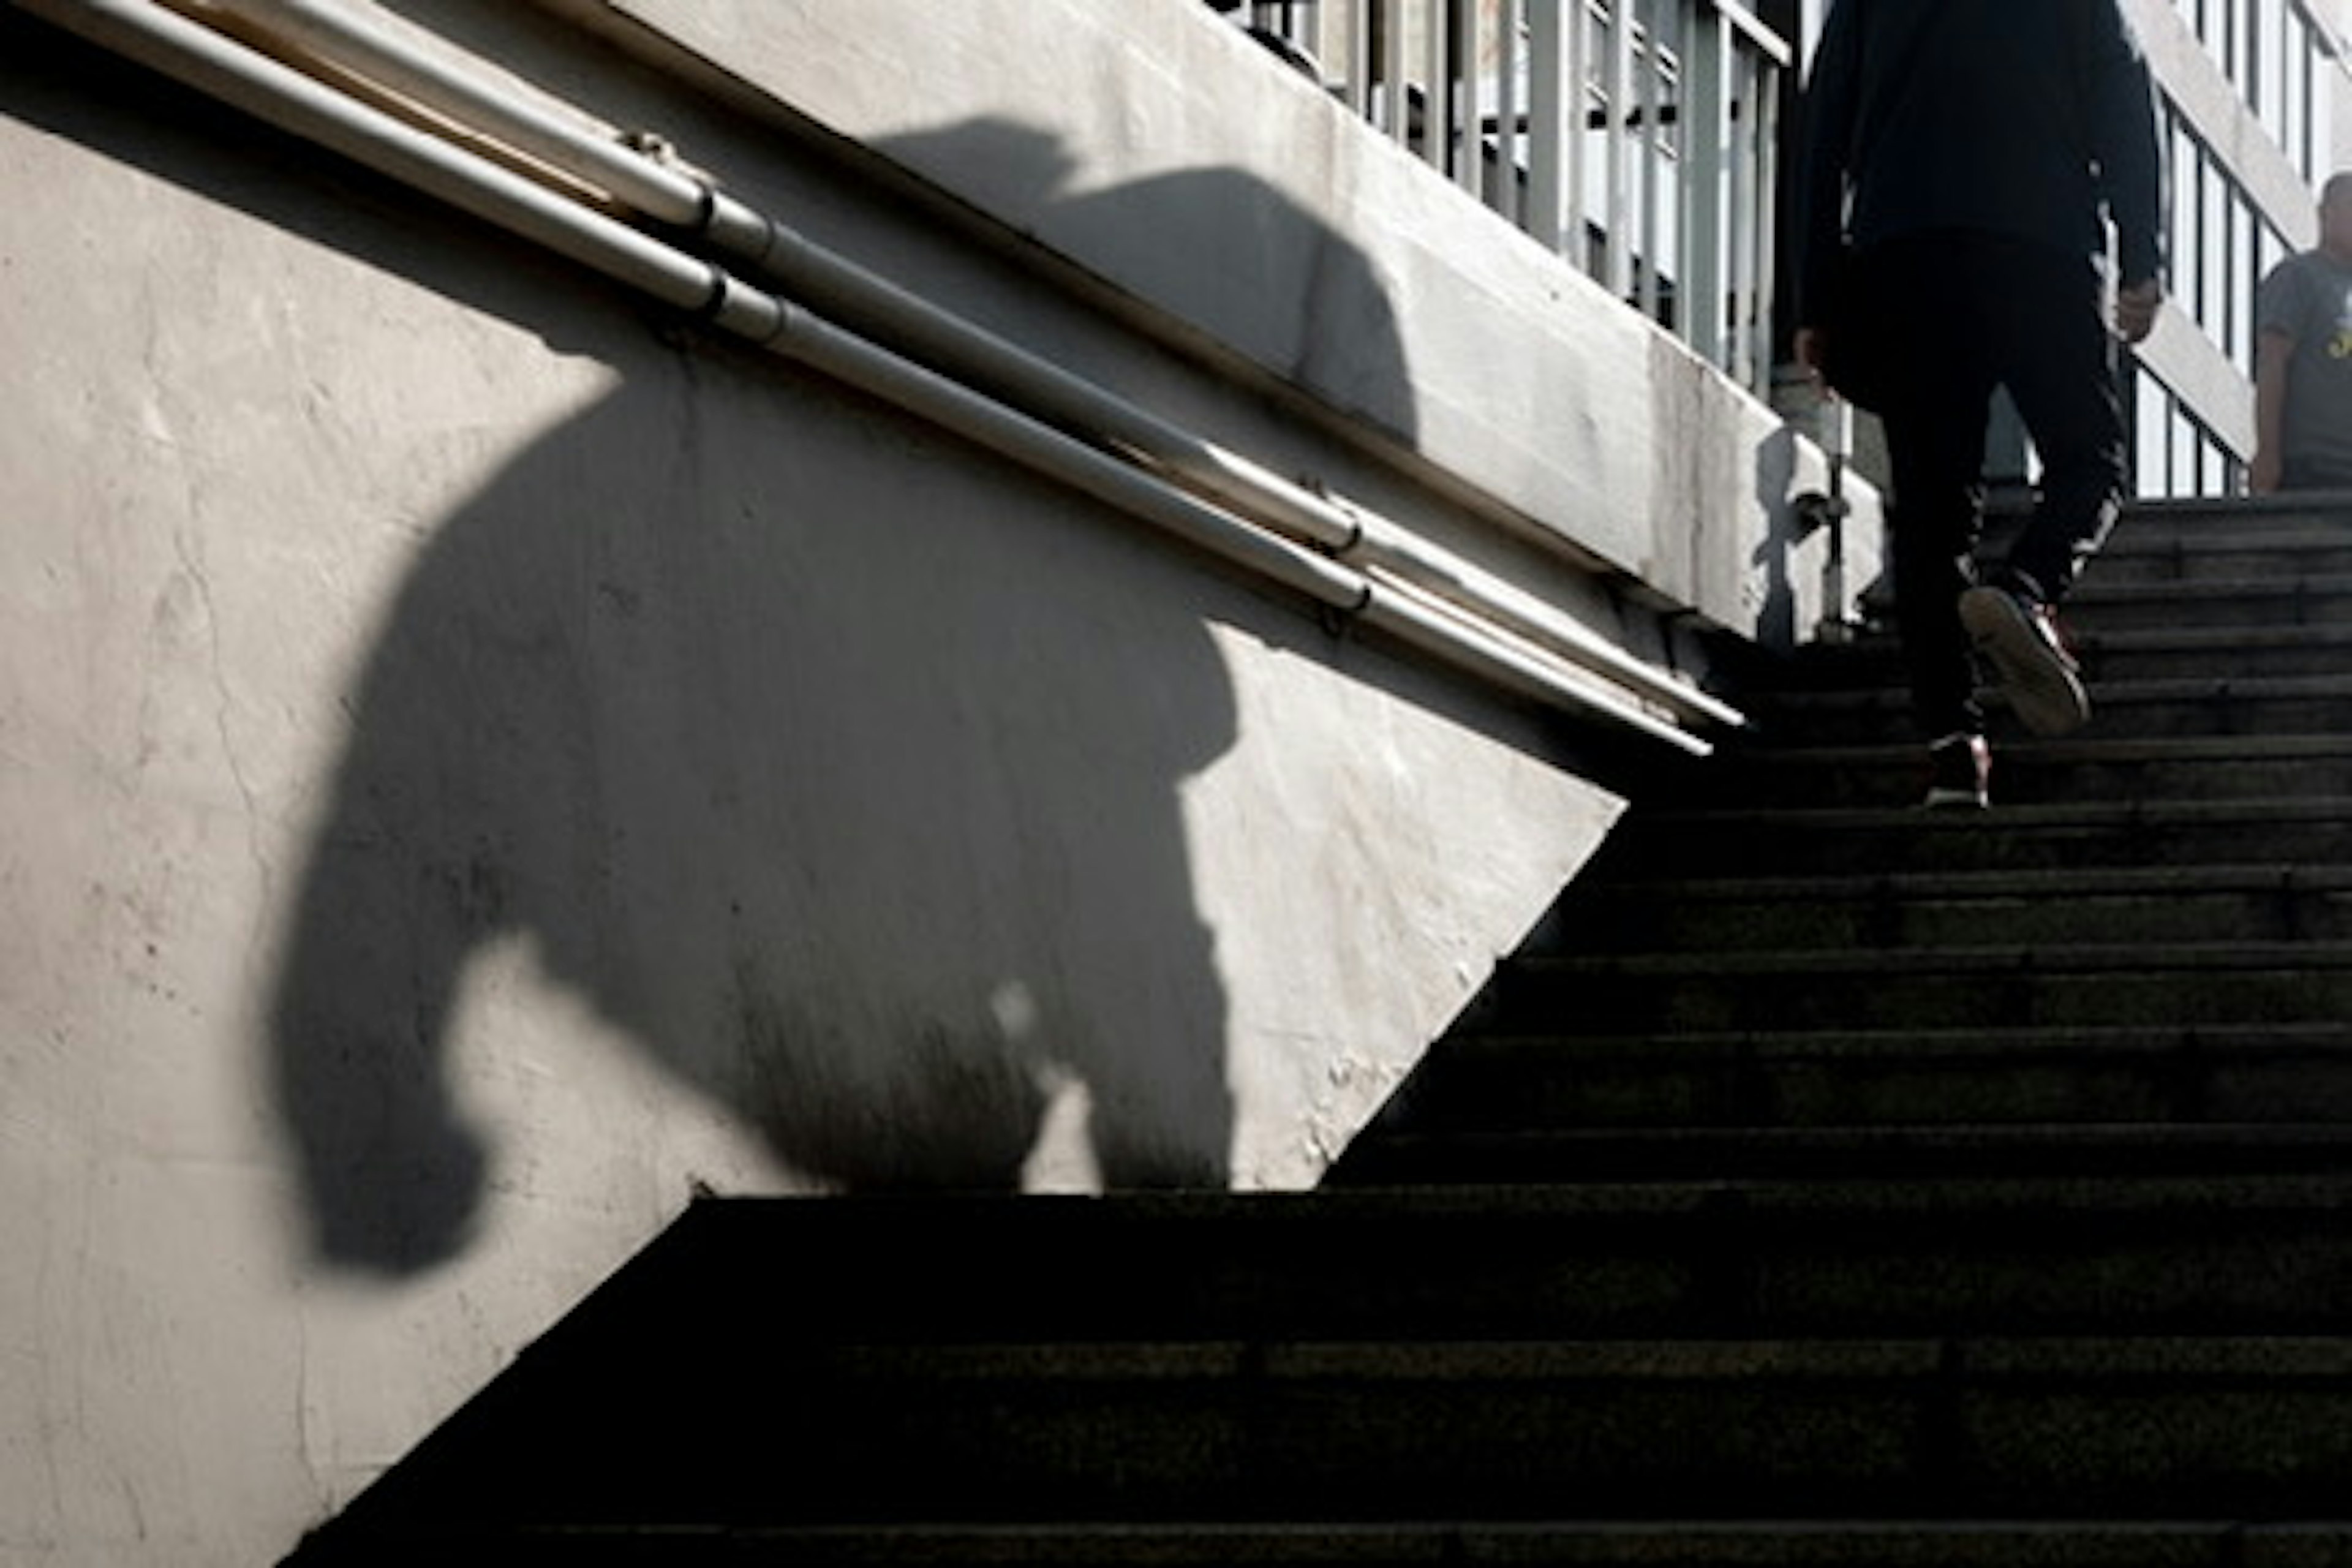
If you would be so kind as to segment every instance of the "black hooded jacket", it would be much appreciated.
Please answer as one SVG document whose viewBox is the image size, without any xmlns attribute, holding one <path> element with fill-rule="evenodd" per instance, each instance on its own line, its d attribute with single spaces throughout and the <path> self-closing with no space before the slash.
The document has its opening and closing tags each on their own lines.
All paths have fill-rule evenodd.
<svg viewBox="0 0 2352 1568">
<path fill-rule="evenodd" d="M 1842 236 L 1862 248 L 1908 234 L 1964 229 L 2018 237 L 2080 255 L 2104 254 L 2112 221 L 2122 281 L 2130 285 L 2162 277 L 2166 201 L 2154 93 L 2144 57 L 2115 0 L 1832 0 L 1807 91 L 1796 203 L 1799 320 L 1815 325 Z"/>
</svg>

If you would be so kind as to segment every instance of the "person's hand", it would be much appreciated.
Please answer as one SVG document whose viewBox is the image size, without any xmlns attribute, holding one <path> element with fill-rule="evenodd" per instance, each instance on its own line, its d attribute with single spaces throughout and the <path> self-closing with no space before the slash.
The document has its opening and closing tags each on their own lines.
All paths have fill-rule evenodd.
<svg viewBox="0 0 2352 1568">
<path fill-rule="evenodd" d="M 2145 341 L 2151 333 L 2165 296 L 2161 280 L 2152 278 L 2137 283 L 2126 285 L 2117 291 L 2114 309 L 2116 331 L 2126 342 L 2136 344 Z"/>
<path fill-rule="evenodd" d="M 1793 351 L 1797 361 L 1818 393 L 1833 397 L 1836 393 L 1826 384 L 1822 370 L 1826 336 L 1821 328 L 1801 326 L 1794 335 Z"/>
<path fill-rule="evenodd" d="M 2283 462 L 2274 450 L 2258 450 L 2250 462 L 2248 473 L 2249 493 L 2259 496 L 2275 493 L 2281 487 L 2283 479 Z"/>
</svg>

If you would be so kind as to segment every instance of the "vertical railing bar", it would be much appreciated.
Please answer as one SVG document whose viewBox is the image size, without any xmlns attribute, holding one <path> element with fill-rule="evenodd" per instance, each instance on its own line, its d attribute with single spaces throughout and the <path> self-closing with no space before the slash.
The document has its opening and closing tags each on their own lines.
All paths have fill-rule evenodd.
<svg viewBox="0 0 2352 1568">
<path fill-rule="evenodd" d="M 1496 158 L 1490 176 L 1489 205 L 1513 223 L 1519 223 L 1522 211 L 1520 172 L 1522 166 L 1520 119 L 1521 103 L 1517 79 L 1520 68 L 1519 0 L 1497 0 L 1496 25 Z"/>
<path fill-rule="evenodd" d="M 1623 300 L 1659 320 L 1668 279 L 1676 289 L 1674 331 L 1700 356 L 1760 395 L 1771 373 L 1769 306 L 1776 268 L 1770 203 L 1777 184 L 1780 80 L 1793 52 L 1738 0 L 1313 0 L 1283 11 L 1294 35 L 1301 15 L 1318 53 L 1340 61 L 1336 89 L 1349 109 L 1403 145 L 1412 144 L 1409 61 L 1418 53 L 1426 65 L 1419 156 Z M 1486 156 L 1485 127 L 1490 107 L 1496 128 L 1493 158 Z M 1484 70 L 1487 27 L 1494 28 L 1492 73 Z"/>
<path fill-rule="evenodd" d="M 1641 263 L 1639 301 L 1643 313 L 1654 321 L 1660 318 L 1661 238 L 1659 215 L 1664 169 L 1664 140 L 1661 124 L 1664 41 L 1658 24 L 1662 0 L 1637 0 L 1634 8 L 1643 18 L 1640 36 L 1644 48 L 1636 62 L 1639 84 L 1637 115 L 1641 133 L 1634 142 L 1639 157 L 1639 256 Z"/>
<path fill-rule="evenodd" d="M 1483 129 L 1486 96 L 1480 69 L 1482 6 L 1478 0 L 1463 0 L 1453 11 L 1455 79 L 1458 84 L 1460 129 L 1455 173 L 1456 182 L 1475 195 L 1484 199 L 1486 166 Z"/>
<path fill-rule="evenodd" d="M 1628 11 L 1634 0 L 1608 0 L 1610 34 L 1605 95 L 1604 153 L 1606 158 L 1605 276 L 1607 286 L 1614 297 L 1628 300 L 1633 295 L 1630 193 L 1628 189 L 1627 116 L 1631 84 L 1633 36 Z"/>
<path fill-rule="evenodd" d="M 1592 15 L 1591 0 L 1559 0 L 1560 8 L 1569 17 L 1563 79 L 1562 118 L 1569 138 L 1562 149 L 1564 225 L 1561 246 L 1581 271 L 1591 272 L 1591 264 L 1586 235 L 1589 181 L 1587 152 L 1591 140 L 1590 131 Z"/>
<path fill-rule="evenodd" d="M 1426 73 L 1424 88 L 1424 159 L 1442 173 L 1450 173 L 1455 141 L 1454 121 L 1458 108 L 1458 96 L 1453 89 L 1447 59 L 1448 30 L 1445 26 L 1446 0 L 1421 0 Z"/>
<path fill-rule="evenodd" d="M 1734 201 L 1727 222 L 1727 176 L 1737 179 L 1727 166 L 1727 147 L 1732 143 L 1729 77 L 1735 64 L 1727 25 L 1709 0 L 1699 0 L 1683 61 L 1682 279 L 1685 303 L 1683 331 L 1696 351 L 1720 369 L 1726 364 L 1727 297 L 1736 289 L 1726 258 L 1741 220 Z"/>
<path fill-rule="evenodd" d="M 1411 89 L 1406 79 L 1404 37 L 1404 0 L 1369 0 L 1369 7 L 1377 11 L 1380 23 L 1380 69 L 1389 116 L 1388 133 L 1400 146 L 1409 146 L 1411 139 Z"/>
<path fill-rule="evenodd" d="M 1352 114 L 1378 124 L 1379 116 L 1374 96 L 1369 43 L 1370 0 L 1340 0 L 1345 9 L 1340 18 L 1341 38 L 1342 101 Z"/>
<path fill-rule="evenodd" d="M 1574 25 L 1567 11 L 1571 5 L 1580 13 L 1582 0 L 1531 0 L 1528 12 L 1529 47 L 1528 173 L 1527 197 L 1521 216 L 1522 226 L 1554 253 L 1565 253 L 1569 231 L 1568 168 L 1576 153 L 1581 127 L 1571 131 L 1571 113 L 1581 109 L 1582 85 L 1570 68 L 1569 39 Z"/>
<path fill-rule="evenodd" d="M 1769 263 L 1758 244 L 1759 219 L 1770 188 L 1764 181 L 1764 163 L 1771 151 L 1762 139 L 1764 121 L 1760 119 L 1770 86 L 1770 69 L 1759 55 L 1739 60 L 1732 113 L 1744 107 L 1747 111 L 1731 129 L 1737 136 L 1731 195 L 1737 247 L 1732 259 L 1737 270 L 1733 284 L 1737 312 L 1731 358 L 1725 368 L 1738 382 L 1752 387 L 1757 384 L 1759 362 L 1756 334 L 1763 323 L 1765 300 L 1760 289 L 1759 267 Z"/>
<path fill-rule="evenodd" d="M 1778 289 L 1778 256 L 1772 216 L 1780 181 L 1782 72 L 1793 68 L 1759 51 L 1752 56 L 1755 82 L 1748 102 L 1755 156 L 1754 192 L 1747 234 L 1750 256 L 1750 299 L 1747 383 L 1761 395 L 1769 393 L 1773 363 L 1771 306 Z"/>
</svg>

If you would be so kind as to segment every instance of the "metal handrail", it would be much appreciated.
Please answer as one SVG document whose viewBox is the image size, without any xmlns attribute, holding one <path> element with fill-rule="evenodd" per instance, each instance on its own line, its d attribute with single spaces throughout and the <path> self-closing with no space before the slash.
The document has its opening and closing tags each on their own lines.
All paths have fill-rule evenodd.
<svg viewBox="0 0 2352 1568">
<path fill-rule="evenodd" d="M 1774 285 L 1774 201 L 1780 97 L 1794 47 L 1737 0 L 1290 0 L 1254 8 L 1253 23 L 1307 54 L 1339 100 L 1509 220 L 1668 328 L 1727 375 L 1760 394 L 1770 383 L 1769 305 Z"/>
</svg>

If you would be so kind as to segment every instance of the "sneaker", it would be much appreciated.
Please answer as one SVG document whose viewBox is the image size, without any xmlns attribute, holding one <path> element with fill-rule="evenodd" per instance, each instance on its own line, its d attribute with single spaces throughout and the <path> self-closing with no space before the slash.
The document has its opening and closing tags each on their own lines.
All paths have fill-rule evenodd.
<svg viewBox="0 0 2352 1568">
<path fill-rule="evenodd" d="M 1958 731 L 1937 742 L 1929 747 L 1930 784 L 1923 805 L 1929 810 L 1989 808 L 1990 750 L 1982 735 Z"/>
<path fill-rule="evenodd" d="M 2077 674 L 2078 665 L 2063 643 L 2053 609 L 2002 588 L 1979 585 L 1966 590 L 1958 599 L 1958 615 L 1979 654 L 1986 660 L 2017 715 L 2029 730 L 2044 736 L 2062 734 L 2081 727 L 2089 718 L 2089 700 Z"/>
</svg>

